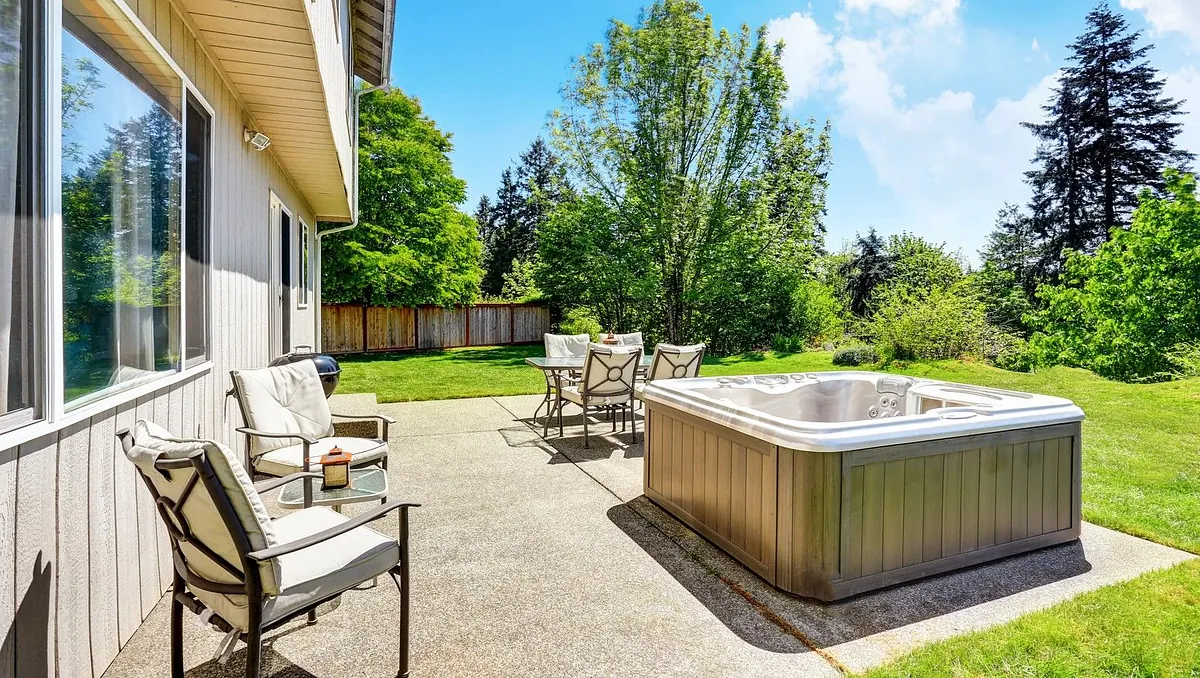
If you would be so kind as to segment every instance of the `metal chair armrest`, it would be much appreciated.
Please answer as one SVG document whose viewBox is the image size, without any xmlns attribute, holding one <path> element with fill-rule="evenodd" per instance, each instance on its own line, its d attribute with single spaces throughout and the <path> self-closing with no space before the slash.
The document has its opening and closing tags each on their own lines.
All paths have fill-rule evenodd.
<svg viewBox="0 0 1200 678">
<path fill-rule="evenodd" d="M 317 443 L 319 439 L 299 433 L 276 433 L 266 432 L 247 427 L 238 427 L 236 431 L 252 437 L 280 439 L 294 439 L 302 441 L 312 445 Z"/>
<path fill-rule="evenodd" d="M 294 481 L 302 480 L 305 478 L 321 478 L 323 474 L 315 472 L 298 472 L 283 477 L 270 479 L 258 482 L 254 486 L 255 490 L 261 494 L 280 487 Z"/>
<path fill-rule="evenodd" d="M 375 420 L 391 424 L 396 423 L 395 419 L 389 416 L 380 414 L 365 414 L 355 415 L 331 413 L 331 417 L 342 419 L 368 419 Z"/>
<path fill-rule="evenodd" d="M 301 539 L 248 553 L 247 558 L 256 561 L 264 561 L 301 550 L 316 545 L 374 521 L 397 509 L 402 509 L 406 514 L 409 507 L 419 507 L 420 503 L 393 500 L 357 517 L 330 528 Z"/>
</svg>

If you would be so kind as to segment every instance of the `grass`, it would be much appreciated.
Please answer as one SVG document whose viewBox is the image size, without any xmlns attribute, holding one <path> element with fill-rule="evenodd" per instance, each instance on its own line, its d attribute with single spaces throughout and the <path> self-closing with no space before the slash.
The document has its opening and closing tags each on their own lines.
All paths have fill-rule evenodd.
<svg viewBox="0 0 1200 678">
<path fill-rule="evenodd" d="M 1106 380 L 1084 370 L 1057 367 L 1030 374 L 1010 372 L 978 363 L 944 361 L 888 366 L 890 372 L 1055 395 L 1071 399 L 1084 410 L 1083 513 L 1085 520 L 1195 553 L 1200 551 L 1200 379 L 1137 385 Z M 1200 647 L 1195 638 L 1200 625 L 1200 564 L 1193 562 L 1099 590 L 995 628 L 930 645 L 869 674 L 875 678 L 887 676 L 1200 676 Z M 440 352 L 343 359 L 344 391 L 375 392 L 382 402 L 542 392 L 545 386 L 540 373 L 524 364 L 524 357 L 542 354 L 541 346 L 460 349 Z M 768 353 L 706 359 L 702 373 L 708 376 L 835 370 L 829 353 Z"/>
<path fill-rule="evenodd" d="M 1167 570 L 1151 573 L 1125 583 L 1105 587 L 989 630 L 959 636 L 926 647 L 865 675 L 869 678 L 1028 676 L 1064 677 L 1085 676 L 1200 676 L 1200 645 L 1196 637 L 1200 613 L 1200 563 L 1192 561 Z"/>
</svg>

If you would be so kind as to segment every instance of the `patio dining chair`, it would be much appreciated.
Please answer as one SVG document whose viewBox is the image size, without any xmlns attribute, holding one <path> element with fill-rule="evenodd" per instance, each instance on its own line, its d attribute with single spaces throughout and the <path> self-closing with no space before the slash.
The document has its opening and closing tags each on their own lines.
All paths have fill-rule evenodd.
<svg viewBox="0 0 1200 678">
<path fill-rule="evenodd" d="M 160 427 L 140 420 L 132 433 L 127 429 L 118 433 L 125 455 L 133 462 L 148 489 L 169 536 L 174 567 L 170 615 L 171 677 L 184 677 L 182 620 L 184 607 L 226 634 L 219 657 L 227 659 L 239 639 L 247 644 L 245 677 L 259 677 L 263 634 L 305 614 L 315 623 L 315 608 L 380 575 L 390 574 L 400 591 L 398 676 L 408 676 L 409 596 L 408 509 L 419 504 L 394 500 L 352 519 L 324 507 L 305 508 L 274 520 L 269 517 L 259 493 L 320 474 L 301 473 L 255 485 L 232 451 L 220 443 L 207 440 L 175 438 Z M 378 532 L 366 524 L 399 510 L 399 530 L 396 539 Z"/>
<path fill-rule="evenodd" d="M 246 436 L 247 456 L 254 473 L 278 477 L 310 471 L 312 463 L 336 446 L 352 454 L 351 467 L 377 465 L 386 471 L 388 452 L 388 427 L 395 420 L 385 415 L 340 415 L 331 412 L 315 365 L 310 359 L 266 368 L 231 371 L 233 394 L 239 403 L 244 425 L 236 430 Z M 334 418 L 348 420 L 376 420 L 379 426 L 377 438 L 336 436 L 333 424 Z M 304 480 L 304 506 L 311 506 L 311 479 Z"/>
<path fill-rule="evenodd" d="M 644 349 L 644 345 L 643 334 L 640 332 L 633 332 L 631 333 L 619 333 L 614 335 L 619 346 L 635 346 Z"/>
<path fill-rule="evenodd" d="M 584 358 L 591 336 L 587 334 L 566 335 L 544 333 L 544 348 L 545 356 L 549 358 L 577 357 Z M 546 420 L 544 429 L 548 428 L 550 418 L 553 414 L 557 405 L 558 389 L 562 382 L 574 383 L 579 380 L 580 370 L 570 370 L 560 371 L 544 370 L 546 384 L 544 397 L 533 414 L 535 421 L 543 405 L 547 407 Z"/>
<path fill-rule="evenodd" d="M 660 379 L 683 378 L 692 378 L 698 376 L 705 348 L 705 344 L 679 346 L 661 343 L 656 345 L 651 363 L 645 378 L 646 383 Z"/>
<path fill-rule="evenodd" d="M 627 409 L 629 414 L 633 441 L 636 442 L 636 421 L 633 417 L 633 399 L 637 373 L 642 357 L 642 348 L 634 346 L 615 346 L 590 344 L 587 349 L 582 378 L 577 384 L 562 387 L 560 397 L 583 408 L 584 432 L 584 447 L 589 447 L 588 412 L 593 408 L 609 410 L 620 409 L 622 413 L 622 430 L 626 429 L 624 416 Z M 558 411 L 559 435 L 563 436 L 562 411 L 561 406 Z M 616 421 L 614 416 L 612 423 L 615 432 Z"/>
</svg>

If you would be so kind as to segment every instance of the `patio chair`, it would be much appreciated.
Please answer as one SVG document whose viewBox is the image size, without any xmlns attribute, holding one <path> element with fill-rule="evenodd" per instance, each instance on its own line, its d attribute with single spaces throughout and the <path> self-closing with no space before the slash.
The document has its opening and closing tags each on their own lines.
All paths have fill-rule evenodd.
<svg viewBox="0 0 1200 678">
<path fill-rule="evenodd" d="M 236 430 L 246 436 L 247 457 L 254 472 L 270 476 L 281 477 L 311 471 L 311 463 L 336 446 L 352 454 L 351 467 L 377 465 L 386 470 L 388 451 L 388 426 L 396 420 L 384 415 L 339 415 L 330 411 L 315 364 L 310 359 L 289 364 L 257 369 L 231 371 L 233 386 L 231 393 L 237 398 L 242 413 L 244 426 Z M 335 436 L 333 418 L 352 420 L 376 420 L 380 426 L 378 438 Z M 304 507 L 311 506 L 311 479 L 307 479 L 304 488 Z"/>
<path fill-rule="evenodd" d="M 659 379 L 684 378 L 690 378 L 698 376 L 705 348 L 704 344 L 681 346 L 660 343 L 656 345 L 651 363 L 645 378 L 646 383 Z"/>
<path fill-rule="evenodd" d="M 590 338 L 589 334 L 563 335 L 547 333 L 543 335 L 545 356 L 549 358 L 574 357 L 584 357 Z M 562 381 L 573 382 L 578 381 L 580 374 L 579 370 L 555 371 L 545 370 L 544 375 L 546 382 L 545 396 L 536 409 L 533 416 L 535 421 L 543 405 L 547 407 L 547 412 L 543 435 L 545 435 L 551 417 L 557 404 L 557 387 Z"/>
<path fill-rule="evenodd" d="M 170 615 L 171 677 L 184 678 L 182 618 L 185 607 L 226 633 L 221 656 L 227 658 L 239 638 L 247 644 L 245 677 L 259 677 L 263 634 L 307 613 L 311 624 L 317 607 L 349 590 L 386 573 L 392 576 L 400 595 L 398 676 L 408 676 L 409 598 L 408 509 L 419 504 L 394 500 L 352 519 L 324 507 L 308 508 L 271 520 L 259 493 L 320 474 L 302 473 L 254 485 L 232 451 L 215 441 L 176 438 L 154 425 L 139 420 L 132 435 L 127 428 L 118 433 L 126 456 L 133 462 L 146 485 L 169 535 L 174 567 Z M 367 524 L 399 509 L 399 536 L 393 539 L 370 528 Z"/>
<path fill-rule="evenodd" d="M 642 332 L 635 332 L 631 333 L 615 334 L 619 346 L 635 346 L 644 349 L 644 342 Z"/>
<path fill-rule="evenodd" d="M 583 408 L 584 430 L 584 446 L 589 448 L 588 410 L 592 408 L 602 408 L 610 411 L 619 407 L 622 412 L 622 430 L 625 429 L 625 410 L 629 411 L 633 443 L 636 442 L 636 421 L 633 417 L 633 400 L 637 370 L 642 360 L 642 349 L 635 346 L 611 346 L 590 344 L 587 349 L 582 379 L 577 384 L 563 387 L 560 392 L 560 397 Z M 562 411 L 561 406 L 558 412 L 559 434 L 563 436 Z M 616 421 L 614 416 L 612 423 L 615 432 Z"/>
</svg>

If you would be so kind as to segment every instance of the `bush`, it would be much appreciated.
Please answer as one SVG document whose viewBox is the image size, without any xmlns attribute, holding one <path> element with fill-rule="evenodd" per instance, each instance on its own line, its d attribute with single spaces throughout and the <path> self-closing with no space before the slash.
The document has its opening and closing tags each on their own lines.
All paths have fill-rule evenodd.
<svg viewBox="0 0 1200 678">
<path fill-rule="evenodd" d="M 1165 173 L 1166 187 L 1161 198 L 1148 191 L 1143 193 L 1129 229 L 1113 229 L 1111 238 L 1092 255 L 1074 253 L 1069 257 L 1061 285 L 1043 285 L 1037 292 L 1046 307 L 1030 320 L 1042 333 L 1031 340 L 1049 361 L 1089 369 L 1105 377 L 1128 381 L 1163 380 L 1181 371 L 1180 363 L 1187 364 L 1188 346 L 1200 340 L 1200 236 L 1200 210 L 1194 177 L 1170 170 Z"/>
<path fill-rule="evenodd" d="M 597 318 L 588 308 L 578 307 L 568 311 L 559 326 L 560 331 L 564 334 L 589 334 L 592 341 L 598 341 L 602 328 Z"/>
<path fill-rule="evenodd" d="M 819 345 L 826 341 L 839 339 L 844 331 L 844 318 L 847 312 L 837 298 L 832 287 L 817 280 L 806 280 L 797 285 L 792 294 L 791 320 L 792 336 L 798 340 L 813 345 Z"/>
<path fill-rule="evenodd" d="M 868 330 L 882 356 L 887 360 L 948 359 L 972 356 L 985 357 L 988 352 L 988 342 L 1000 333 L 987 322 L 984 306 L 962 283 L 951 287 L 924 292 L 895 288 L 888 290 L 868 324 Z"/>
<path fill-rule="evenodd" d="M 839 349 L 834 354 L 832 360 L 832 364 L 836 366 L 857 366 L 869 364 L 876 364 L 880 362 L 880 356 L 874 347 L 867 345 L 858 345 Z"/>
<path fill-rule="evenodd" d="M 804 351 L 806 341 L 800 337 L 786 335 L 779 333 L 775 333 L 771 339 L 771 350 L 776 353 L 794 353 Z"/>
</svg>

